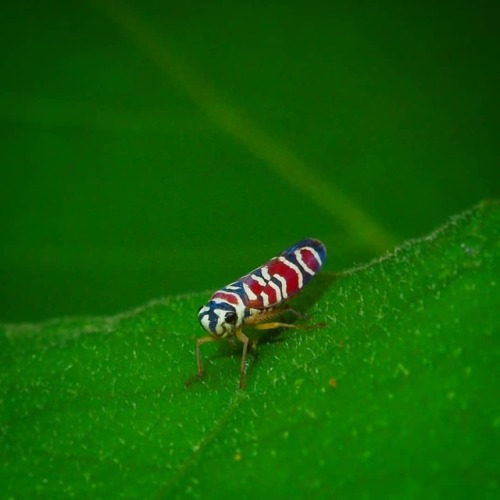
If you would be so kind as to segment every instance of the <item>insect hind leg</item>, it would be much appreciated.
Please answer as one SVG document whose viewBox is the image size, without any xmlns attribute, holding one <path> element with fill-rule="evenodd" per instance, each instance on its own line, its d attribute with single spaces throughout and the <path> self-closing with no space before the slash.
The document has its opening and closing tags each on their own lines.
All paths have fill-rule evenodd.
<svg viewBox="0 0 500 500">
<path fill-rule="evenodd" d="M 284 307 L 286 308 L 281 309 L 280 313 L 290 313 L 294 315 L 298 318 L 303 319 L 310 319 L 310 317 L 308 314 L 304 313 L 301 312 L 289 307 Z"/>
<path fill-rule="evenodd" d="M 260 311 L 258 310 L 244 320 L 244 324 L 255 328 L 257 324 L 263 323 L 292 310 L 287 307 L 281 307 L 279 308 L 274 308 Z M 295 311 L 293 311 L 298 315 L 301 314 Z"/>
<path fill-rule="evenodd" d="M 271 322 L 267 323 L 261 323 L 252 325 L 253 328 L 261 330 L 265 330 L 279 328 L 301 329 L 302 330 L 311 330 L 316 328 L 325 326 L 325 323 L 313 324 L 308 325 L 298 324 L 291 324 L 279 322 Z"/>
<path fill-rule="evenodd" d="M 278 321 L 268 321 L 287 313 L 292 313 L 297 317 L 302 319 L 310 317 L 289 307 L 280 307 L 282 308 L 271 309 L 263 311 L 259 314 L 251 316 L 245 320 L 245 324 L 253 328 L 261 330 L 265 330 L 279 328 L 291 328 L 307 330 L 325 326 L 325 323 L 319 323 L 306 325 L 300 324 L 294 324 Z"/>
</svg>

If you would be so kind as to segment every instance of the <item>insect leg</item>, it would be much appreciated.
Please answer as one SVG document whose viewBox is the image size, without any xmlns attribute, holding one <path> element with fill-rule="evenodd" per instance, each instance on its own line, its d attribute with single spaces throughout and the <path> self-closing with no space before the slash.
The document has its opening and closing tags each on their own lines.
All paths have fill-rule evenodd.
<svg viewBox="0 0 500 500">
<path fill-rule="evenodd" d="M 253 328 L 261 330 L 273 329 L 282 327 L 287 328 L 299 328 L 303 325 L 298 325 L 290 324 L 279 322 L 270 322 L 268 323 L 263 323 L 252 325 Z"/>
<path fill-rule="evenodd" d="M 198 375 L 200 378 L 203 374 L 202 364 L 201 361 L 200 346 L 205 343 L 218 341 L 219 340 L 211 336 L 206 336 L 197 340 L 196 345 L 196 354 L 198 371 Z"/>
<path fill-rule="evenodd" d="M 263 323 L 252 325 L 252 327 L 256 329 L 263 330 L 279 328 L 283 327 L 284 328 L 292 328 L 304 330 L 309 330 L 324 326 L 326 325 L 323 323 L 309 325 L 295 324 L 290 324 L 279 322 L 271 322 L 269 323 Z"/>
<path fill-rule="evenodd" d="M 265 310 L 258 314 L 256 314 L 245 319 L 245 324 L 253 328 L 262 330 L 282 327 L 287 328 L 294 328 L 307 330 L 322 326 L 326 325 L 323 323 L 308 325 L 299 325 L 273 321 L 267 322 L 287 312 L 292 313 L 301 318 L 309 317 L 308 316 L 288 307 L 278 308 Z"/>
<path fill-rule="evenodd" d="M 236 336 L 243 344 L 243 351 L 241 360 L 240 375 L 240 388 L 243 389 L 245 388 L 245 378 L 246 366 L 245 364 L 247 351 L 248 349 L 249 339 L 240 329 L 236 329 L 235 332 Z"/>
<path fill-rule="evenodd" d="M 276 308 L 274 309 L 268 309 L 263 311 L 259 311 L 257 314 L 250 316 L 244 320 L 244 324 L 248 325 L 253 327 L 254 325 L 274 318 L 280 315 L 288 309 L 284 308 Z"/>
<path fill-rule="evenodd" d="M 281 309 L 280 313 L 284 313 L 288 312 L 293 314 L 297 317 L 301 319 L 311 318 L 310 317 L 310 316 L 304 313 L 302 313 L 296 310 L 289 307 L 285 307 Z"/>
</svg>

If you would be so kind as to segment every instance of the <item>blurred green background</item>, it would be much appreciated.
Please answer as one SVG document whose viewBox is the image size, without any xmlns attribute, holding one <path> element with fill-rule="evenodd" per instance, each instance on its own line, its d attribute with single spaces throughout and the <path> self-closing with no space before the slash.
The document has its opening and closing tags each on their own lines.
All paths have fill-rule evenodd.
<svg viewBox="0 0 500 500">
<path fill-rule="evenodd" d="M 500 46 L 494 2 L 390 2 L 256 2 L 66 2 L 64 1 L 2 3 L 0 78 L 1 175 L 0 288 L 0 321 L 32 321 L 63 315 L 106 314 L 137 306 L 154 297 L 214 288 L 227 283 L 304 236 L 321 238 L 329 249 L 328 270 L 339 270 L 375 256 L 406 239 L 427 233 L 451 215 L 499 192 L 498 101 Z"/>
</svg>

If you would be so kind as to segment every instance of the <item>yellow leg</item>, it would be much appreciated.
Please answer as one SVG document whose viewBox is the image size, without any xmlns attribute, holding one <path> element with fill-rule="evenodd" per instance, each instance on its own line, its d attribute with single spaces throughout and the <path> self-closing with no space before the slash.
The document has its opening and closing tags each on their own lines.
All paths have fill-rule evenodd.
<svg viewBox="0 0 500 500">
<path fill-rule="evenodd" d="M 206 336 L 201 338 L 196 342 L 196 353 L 198 372 L 198 376 L 202 378 L 203 372 L 202 365 L 201 361 L 200 346 L 205 343 L 210 342 L 214 342 L 218 341 L 218 339 L 214 337 L 210 336 Z"/>
<path fill-rule="evenodd" d="M 273 329 L 282 327 L 287 328 L 301 328 L 302 325 L 286 324 L 287 323 L 275 322 L 271 322 L 269 323 L 263 323 L 252 325 L 253 328 L 261 330 Z"/>
<path fill-rule="evenodd" d="M 263 330 L 279 328 L 291 328 L 305 330 L 309 330 L 324 326 L 326 325 L 324 323 L 308 325 L 296 324 L 289 324 L 278 322 L 271 322 L 269 323 L 263 323 L 252 325 L 252 327 L 256 329 Z"/>
<path fill-rule="evenodd" d="M 307 318 L 311 317 L 310 316 L 304 313 L 302 313 L 296 310 L 289 307 L 285 307 L 280 311 L 284 313 L 287 312 L 294 314 L 297 317 L 302 319 Z"/>
<path fill-rule="evenodd" d="M 249 339 L 240 329 L 236 329 L 235 332 L 236 336 L 243 344 L 243 349 L 240 368 L 240 389 L 245 389 L 245 381 L 246 363 L 245 365 L 247 351 L 248 349 Z"/>
<path fill-rule="evenodd" d="M 252 327 L 256 324 L 264 322 L 274 318 L 282 314 L 289 309 L 279 308 L 277 309 L 273 309 L 262 311 L 253 315 L 249 317 L 244 320 L 244 324 Z"/>
<path fill-rule="evenodd" d="M 285 313 L 291 313 L 300 318 L 304 318 L 308 317 L 308 316 L 293 309 L 289 307 L 278 307 L 280 308 L 265 310 L 255 314 L 245 319 L 244 324 L 252 327 L 256 327 L 255 325 L 271 320 Z"/>
</svg>

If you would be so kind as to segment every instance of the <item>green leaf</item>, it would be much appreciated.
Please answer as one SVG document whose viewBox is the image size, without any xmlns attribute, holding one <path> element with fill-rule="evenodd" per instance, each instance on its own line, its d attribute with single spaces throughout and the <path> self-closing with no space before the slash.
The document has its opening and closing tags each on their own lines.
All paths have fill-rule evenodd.
<svg viewBox="0 0 500 500">
<path fill-rule="evenodd" d="M 184 382 L 195 374 L 194 341 L 201 332 L 196 320 L 197 307 L 207 300 L 208 292 L 168 298 L 116 317 L 61 319 L 38 325 L 2 326 L 0 388 L 2 448 L 0 481 L 3 497 L 106 496 L 148 497 L 192 494 L 206 498 L 238 496 L 405 496 L 492 497 L 498 495 L 500 407 L 498 401 L 500 274 L 499 262 L 500 204 L 491 201 L 451 219 L 443 228 L 420 240 L 408 242 L 392 254 L 361 267 L 336 275 L 324 273 L 294 304 L 328 326 L 311 331 L 288 331 L 262 339 L 255 356 L 250 357 L 246 392 L 238 390 L 240 350 L 224 344 L 204 345 L 205 378 L 186 387 Z M 329 259 L 335 259 L 335 248 L 330 249 Z"/>
</svg>

